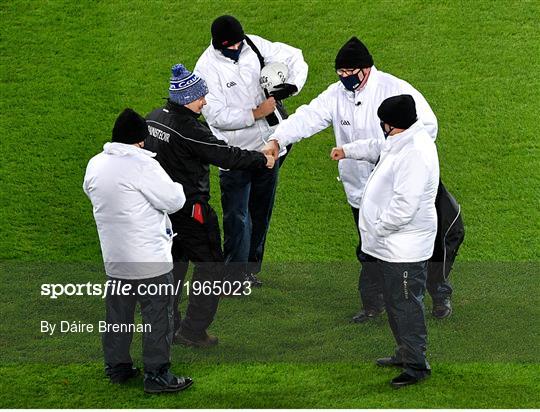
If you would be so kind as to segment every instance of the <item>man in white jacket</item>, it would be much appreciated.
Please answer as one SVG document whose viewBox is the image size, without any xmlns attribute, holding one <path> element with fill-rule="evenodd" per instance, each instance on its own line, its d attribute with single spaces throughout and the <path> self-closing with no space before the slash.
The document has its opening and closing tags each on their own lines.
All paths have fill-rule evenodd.
<svg viewBox="0 0 540 412">
<path fill-rule="evenodd" d="M 386 139 L 382 142 L 377 139 L 355 141 L 333 149 L 331 155 L 334 160 L 351 159 L 362 159 L 377 163 L 366 184 L 360 208 L 359 228 L 361 235 L 363 251 L 377 259 L 377 275 L 383 280 L 385 305 L 391 329 L 397 344 L 397 350 L 393 356 L 376 360 L 379 366 L 394 366 L 403 368 L 403 373 L 392 380 L 391 385 L 397 388 L 416 383 L 430 375 L 431 370 L 425 356 L 427 339 L 423 300 L 426 287 L 428 259 L 432 256 L 437 228 L 437 217 L 435 202 L 439 181 L 439 164 L 436 146 L 421 120 L 417 119 L 415 101 L 411 95 L 399 95 L 384 100 L 378 110 L 382 130 Z"/>
<path fill-rule="evenodd" d="M 207 103 L 202 112 L 214 135 L 232 145 L 244 149 L 260 151 L 275 128 L 267 118 L 276 109 L 276 101 L 297 94 L 303 87 L 307 77 L 308 67 L 303 58 L 301 50 L 279 42 L 271 42 L 255 35 L 246 35 L 239 21 L 231 16 L 220 16 L 211 24 L 212 43 L 199 58 L 194 71 L 207 82 L 209 92 L 206 96 Z M 279 168 L 251 170 L 220 170 L 221 199 L 223 211 L 224 251 L 226 262 L 236 264 L 254 287 L 262 285 L 255 275 L 260 271 L 263 258 L 266 235 L 270 221 L 274 200 Z M 286 64 L 289 73 L 287 82 L 267 98 L 259 82 L 262 62 L 266 64 L 276 62 Z"/>
<path fill-rule="evenodd" d="M 95 156 L 89 161 L 84 179 L 83 190 L 91 200 L 107 276 L 106 315 L 107 331 L 102 335 L 106 372 L 112 383 L 122 383 L 139 374 L 139 369 L 133 367 L 130 349 L 134 327 L 134 315 L 136 304 L 140 304 L 144 329 L 143 339 L 144 389 L 147 393 L 176 392 L 187 388 L 193 383 L 189 377 L 177 377 L 170 372 L 170 347 L 173 337 L 173 293 L 171 244 L 173 235 L 168 213 L 173 213 L 182 208 L 186 200 L 182 185 L 174 182 L 153 158 L 156 154 L 142 149 L 148 131 L 146 120 L 131 109 L 125 109 L 116 120 L 112 135 L 112 143 L 105 143 L 103 152 Z M 158 294 L 144 293 L 151 290 L 158 290 Z M 113 285 L 122 285 L 124 293 Z"/>
<path fill-rule="evenodd" d="M 374 65 L 373 59 L 366 46 L 357 37 L 351 37 L 339 51 L 335 60 L 335 66 L 339 79 L 308 104 L 302 106 L 292 115 L 277 127 L 265 148 L 266 153 L 277 155 L 281 148 L 309 137 L 333 125 L 337 146 L 360 140 L 376 139 L 382 142 L 384 138 L 377 115 L 377 110 L 383 100 L 392 96 L 406 93 L 412 95 L 416 103 L 418 114 L 431 138 L 435 140 L 438 128 L 436 117 L 424 97 L 407 82 L 396 77 L 378 70 Z M 361 303 L 363 307 L 352 320 L 360 324 L 379 315 L 385 310 L 382 295 L 382 285 L 374 270 L 369 270 L 375 259 L 362 251 L 359 232 L 359 243 L 356 250 L 357 257 L 362 265 L 358 285 Z M 358 214 L 366 182 L 376 163 L 376 159 L 367 160 L 343 159 L 338 166 L 340 179 L 343 184 L 356 226 L 358 229 Z"/>
</svg>

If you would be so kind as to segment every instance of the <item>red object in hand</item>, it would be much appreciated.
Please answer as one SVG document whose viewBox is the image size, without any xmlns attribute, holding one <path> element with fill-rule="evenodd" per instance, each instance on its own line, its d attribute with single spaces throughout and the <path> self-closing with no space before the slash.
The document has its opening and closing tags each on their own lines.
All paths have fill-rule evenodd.
<svg viewBox="0 0 540 412">
<path fill-rule="evenodd" d="M 199 203 L 195 203 L 193 206 L 192 213 L 192 217 L 197 221 L 202 224 L 204 224 L 204 220 L 202 210 L 201 204 Z"/>
</svg>

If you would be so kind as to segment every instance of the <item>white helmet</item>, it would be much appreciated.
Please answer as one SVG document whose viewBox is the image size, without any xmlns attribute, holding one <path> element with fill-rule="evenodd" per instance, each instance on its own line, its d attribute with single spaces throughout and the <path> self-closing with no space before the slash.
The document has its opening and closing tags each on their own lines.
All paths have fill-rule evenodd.
<svg viewBox="0 0 540 412">
<path fill-rule="evenodd" d="M 282 84 L 286 82 L 288 78 L 288 67 L 284 64 L 279 62 L 269 63 L 270 64 L 265 65 L 261 71 L 260 82 L 261 87 L 271 93 L 276 85 Z"/>
</svg>

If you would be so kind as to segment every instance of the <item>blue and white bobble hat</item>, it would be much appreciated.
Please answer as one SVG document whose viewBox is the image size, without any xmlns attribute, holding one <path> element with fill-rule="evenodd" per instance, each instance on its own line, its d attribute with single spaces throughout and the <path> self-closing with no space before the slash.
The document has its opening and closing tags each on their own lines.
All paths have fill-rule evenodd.
<svg viewBox="0 0 540 412">
<path fill-rule="evenodd" d="M 177 64 L 172 67 L 172 76 L 170 80 L 169 95 L 171 101 L 181 105 L 186 105 L 204 96 L 208 93 L 208 88 L 205 81 L 185 68 L 183 64 Z"/>
</svg>

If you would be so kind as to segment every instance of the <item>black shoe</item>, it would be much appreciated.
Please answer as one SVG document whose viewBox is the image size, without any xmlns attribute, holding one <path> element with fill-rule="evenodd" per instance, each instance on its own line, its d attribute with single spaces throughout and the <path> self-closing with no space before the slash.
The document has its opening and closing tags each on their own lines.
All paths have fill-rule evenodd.
<svg viewBox="0 0 540 412">
<path fill-rule="evenodd" d="M 444 319 L 448 317 L 452 314 L 452 310 L 451 301 L 449 297 L 448 297 L 441 300 L 434 301 L 433 304 L 432 314 L 435 318 L 440 319 Z"/>
<path fill-rule="evenodd" d="M 261 281 L 257 278 L 255 274 L 251 273 L 245 275 L 245 282 L 249 282 L 251 286 L 251 287 L 255 288 L 262 287 L 262 281 Z"/>
<path fill-rule="evenodd" d="M 167 368 L 167 370 L 157 374 L 145 373 L 144 384 L 144 391 L 147 393 L 154 394 L 168 392 L 178 392 L 188 388 L 193 384 L 193 380 L 189 377 L 180 377 L 173 375 Z"/>
<path fill-rule="evenodd" d="M 106 366 L 106 373 L 109 378 L 111 383 L 118 384 L 122 384 L 126 382 L 130 379 L 134 378 L 140 375 L 140 369 L 135 367 L 130 364 L 123 364 L 119 367 L 111 368 Z"/>
<path fill-rule="evenodd" d="M 216 336 L 209 335 L 205 332 L 203 336 L 199 337 L 195 337 L 187 336 L 181 333 L 181 329 L 175 333 L 173 340 L 173 344 L 180 344 L 186 346 L 202 348 L 212 347 L 217 345 L 219 340 Z"/>
<path fill-rule="evenodd" d="M 376 362 L 377 365 L 383 367 L 403 367 L 403 363 L 396 360 L 395 357 L 391 356 L 392 357 L 386 357 L 377 359 Z"/>
<path fill-rule="evenodd" d="M 355 315 L 352 319 L 353 324 L 354 323 L 363 323 L 367 321 L 378 317 L 384 313 L 384 309 L 379 310 L 362 310 Z"/>
<path fill-rule="evenodd" d="M 429 377 L 431 373 L 427 373 L 422 377 L 417 377 L 410 375 L 405 372 L 403 372 L 398 376 L 391 380 L 390 384 L 395 388 L 397 389 L 410 385 L 415 384 Z"/>
</svg>

